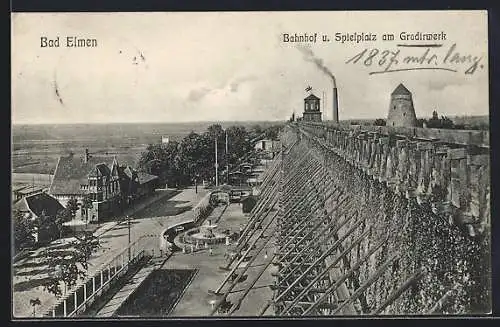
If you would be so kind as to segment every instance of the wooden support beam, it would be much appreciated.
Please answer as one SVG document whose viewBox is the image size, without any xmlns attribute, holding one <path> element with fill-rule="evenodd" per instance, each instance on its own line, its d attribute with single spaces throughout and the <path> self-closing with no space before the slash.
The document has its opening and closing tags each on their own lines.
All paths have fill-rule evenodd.
<svg viewBox="0 0 500 327">
<path fill-rule="evenodd" d="M 362 218 L 353 225 L 348 232 L 347 232 L 325 251 L 321 256 L 316 259 L 314 264 L 308 267 L 304 273 L 298 278 L 282 293 L 277 297 L 276 302 L 282 297 L 286 295 L 296 284 L 300 282 L 303 277 L 315 267 L 318 263 L 322 263 L 328 255 L 337 249 L 340 244 L 353 232 L 360 226 L 359 222 L 365 218 Z M 291 274 L 295 269 L 291 273 L 286 276 L 285 279 L 289 278 Z"/>
<path fill-rule="evenodd" d="M 386 307 L 390 305 L 397 299 L 410 287 L 420 280 L 424 275 L 425 277 L 426 272 L 425 268 L 420 268 L 397 289 L 377 308 L 373 310 L 370 314 L 374 315 L 378 315 L 384 311 Z"/>
<path fill-rule="evenodd" d="M 324 229 L 323 229 L 316 235 L 315 236 L 315 242 L 309 242 L 304 246 L 311 247 L 311 244 L 313 244 L 313 249 L 317 248 L 319 244 L 320 247 L 322 245 L 317 242 L 318 237 L 320 237 L 336 224 L 336 222 L 337 221 L 331 220 Z M 346 223 L 350 220 L 346 219 L 344 215 L 344 220 L 339 223 L 338 228 L 334 226 L 335 233 Z M 337 207 L 335 207 L 324 219 L 320 221 L 320 225 L 324 223 L 327 219 L 330 219 L 330 216 Z M 284 260 L 289 257 L 289 255 L 294 253 L 286 253 L 284 256 L 280 257 L 280 260 Z M 302 243 L 298 242 L 295 247 L 291 248 L 288 252 L 295 250 L 296 247 Z M 332 234 L 333 233 L 328 233 L 325 238 L 329 238 Z M 302 250 L 308 250 L 306 249 L 302 249 L 299 253 L 300 255 L 304 253 Z M 296 258 L 298 254 L 297 255 L 296 253 L 294 258 Z M 355 216 L 357 215 L 352 215 L 351 218 Z M 306 235 L 309 237 L 310 235 L 311 234 Z M 294 262 L 293 260 L 290 262 Z M 281 251 L 281 246 L 280 249 Z"/>
<path fill-rule="evenodd" d="M 333 313 L 334 314 L 338 313 L 339 311 L 347 305 L 353 302 L 377 280 L 394 261 L 398 259 L 400 255 L 399 253 L 395 253 L 389 257 L 389 259 L 385 261 L 369 279 L 359 288 L 354 292 L 348 300 L 343 302 Z"/>
<path fill-rule="evenodd" d="M 336 282 L 328 288 L 327 292 L 320 297 L 315 303 L 316 304 L 312 306 L 303 314 L 308 314 L 314 309 L 315 309 L 317 305 L 323 302 L 326 298 L 328 296 L 340 286 L 345 280 L 367 260 L 384 244 L 386 243 L 389 237 L 387 234 L 386 237 L 381 241 L 373 247 L 360 259 L 356 262 L 354 266 L 352 266 L 349 270 L 336 280 Z"/>
<path fill-rule="evenodd" d="M 442 309 L 446 303 L 457 290 L 458 292 L 459 287 L 462 285 L 458 283 L 454 285 L 454 287 L 447 291 L 436 303 L 427 313 L 427 314 L 431 315 L 435 314 L 439 314 Z"/>
<path fill-rule="evenodd" d="M 336 257 L 331 263 L 308 284 L 308 286 L 303 289 L 300 294 L 296 298 L 297 303 L 302 297 L 306 295 L 309 290 L 326 274 L 346 255 L 358 244 L 369 234 L 369 230 L 366 230 L 353 242 L 345 249 L 338 255 Z M 296 304 L 292 303 L 284 309 L 285 313 Z M 327 291 L 325 289 L 325 294 Z"/>
<path fill-rule="evenodd" d="M 260 235 L 256 238 L 254 240 L 251 244 L 247 250 L 241 257 L 235 266 L 231 271 L 226 277 L 218 288 L 215 292 L 215 293 L 219 293 L 222 289 L 229 279 L 230 277 L 242 262 L 252 249 L 252 248 L 257 242 L 260 238 L 261 235 L 265 232 L 272 222 L 273 219 L 271 219 L 264 229 L 260 232 Z M 275 213 L 276 217 L 277 213 Z"/>
<path fill-rule="evenodd" d="M 334 251 L 337 247 L 341 245 L 341 242 L 347 238 L 354 230 L 360 226 L 360 222 L 366 218 L 362 218 L 357 221 L 353 225 L 350 230 L 343 235 L 342 238 L 336 241 L 329 247 L 327 251 L 324 251 L 320 257 L 326 257 L 330 253 Z M 346 224 L 354 217 L 358 216 L 357 212 L 350 217 L 345 217 L 344 221 L 328 233 L 326 237 L 330 237 L 335 234 Z M 314 256 L 316 252 L 313 252 L 317 249 L 321 250 L 322 244 L 316 244 L 312 253 L 306 256 L 302 259 L 308 260 L 312 256 Z M 288 279 L 291 275 L 294 272 L 299 268 L 295 267 L 286 275 L 285 275 L 284 279 Z M 299 258 L 303 258 L 299 255 L 291 262 L 295 264 Z M 283 268 L 284 271 L 288 270 L 291 264 L 289 264 Z M 319 262 L 318 258 L 314 262 Z M 302 250 L 305 251 L 306 249 Z"/>
<path fill-rule="evenodd" d="M 328 214 L 324 216 L 320 215 L 317 215 L 318 222 L 312 226 L 307 223 L 303 225 L 300 231 L 287 240 L 284 245 L 280 246 L 280 250 L 287 247 L 298 238 L 300 238 L 298 242 L 293 243 L 295 245 L 291 249 L 286 252 L 283 257 L 284 258 L 288 257 L 290 253 L 299 247 L 309 237 L 311 237 L 314 232 L 323 225 L 325 221 L 330 219 L 330 215 L 332 214 L 335 209 L 332 209 Z M 307 229 L 308 227 L 309 229 L 306 234 L 301 236 L 301 233 Z M 305 218 L 309 221 L 310 215 Z"/>
<path fill-rule="evenodd" d="M 259 247 L 256 254 L 252 257 L 248 263 L 241 271 L 226 291 L 220 301 L 216 304 L 211 313 L 211 315 L 215 314 L 220 306 L 226 299 L 228 295 L 237 283 L 240 278 L 241 278 L 251 265 L 257 256 L 259 254 L 260 254 L 272 237 L 268 236 Z M 275 255 L 271 255 L 265 262 L 265 266 L 261 268 L 256 279 L 251 284 L 250 288 L 254 286 L 257 281 L 263 273 L 271 263 Z M 240 297 L 243 298 L 248 294 L 249 290 Z M 235 266 L 234 270 L 238 268 L 240 262 Z M 226 277 L 230 278 L 233 272 L 232 272 Z M 219 293 L 222 287 L 220 287 L 216 293 Z"/>
<path fill-rule="evenodd" d="M 248 294 L 267 268 L 271 263 L 273 259 L 274 255 L 272 255 L 265 261 L 265 266 L 261 269 L 257 275 L 248 286 L 247 286 L 245 291 L 240 297 L 233 305 L 231 309 L 229 311 L 229 315 L 230 315 L 236 311 L 240 306 L 243 300 Z"/>
</svg>

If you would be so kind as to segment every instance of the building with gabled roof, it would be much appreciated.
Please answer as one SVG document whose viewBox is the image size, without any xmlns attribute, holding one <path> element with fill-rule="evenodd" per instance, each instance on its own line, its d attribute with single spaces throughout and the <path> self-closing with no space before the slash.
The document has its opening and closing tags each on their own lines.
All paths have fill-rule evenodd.
<svg viewBox="0 0 500 327">
<path fill-rule="evenodd" d="M 54 220 L 58 212 L 64 209 L 61 203 L 55 198 L 44 192 L 35 194 L 24 197 L 15 203 L 12 208 L 14 210 L 18 210 L 26 219 L 35 220 L 43 215 Z M 57 231 L 50 228 L 39 228 L 38 225 L 35 229 L 35 242 L 45 242 L 53 240 L 57 237 Z"/>
<path fill-rule="evenodd" d="M 81 205 L 86 195 L 92 200 L 92 208 L 80 208 L 77 212 L 77 218 L 92 221 L 97 221 L 121 212 L 136 198 L 151 193 L 157 186 L 158 176 L 136 172 L 131 166 L 120 166 L 115 156 L 92 156 L 86 149 L 84 157 L 72 155 L 59 158 L 54 174 L 53 180 L 48 192 L 57 199 L 65 206 L 70 198 L 76 198 Z"/>
<path fill-rule="evenodd" d="M 26 214 L 26 218 L 33 218 L 39 217 L 43 214 L 48 216 L 55 217 L 58 211 L 64 209 L 61 203 L 55 198 L 46 193 L 42 192 L 37 194 L 32 195 L 22 198 L 21 200 L 14 204 L 13 209 L 21 212 Z"/>
<path fill-rule="evenodd" d="M 77 212 L 76 218 L 92 221 L 97 221 L 118 212 L 123 209 L 123 201 L 120 188 L 118 164 L 116 157 L 96 156 L 90 155 L 87 149 L 83 157 L 72 155 L 60 157 L 57 163 L 49 193 L 57 199 L 65 206 L 70 198 L 76 198 L 81 205 L 86 195 L 92 200 L 92 208 L 80 208 Z"/>
</svg>

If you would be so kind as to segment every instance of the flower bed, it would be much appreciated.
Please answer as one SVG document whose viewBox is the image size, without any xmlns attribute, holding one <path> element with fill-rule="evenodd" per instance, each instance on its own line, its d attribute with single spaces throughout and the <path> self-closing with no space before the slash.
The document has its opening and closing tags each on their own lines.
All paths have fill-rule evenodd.
<svg viewBox="0 0 500 327">
<path fill-rule="evenodd" d="M 189 285 L 196 273 L 196 270 L 188 269 L 164 270 L 162 269 L 153 271 L 127 300 L 123 302 L 114 315 L 122 317 L 126 316 L 139 317 L 163 317 L 168 316 L 171 311 L 182 295 L 186 287 Z"/>
</svg>

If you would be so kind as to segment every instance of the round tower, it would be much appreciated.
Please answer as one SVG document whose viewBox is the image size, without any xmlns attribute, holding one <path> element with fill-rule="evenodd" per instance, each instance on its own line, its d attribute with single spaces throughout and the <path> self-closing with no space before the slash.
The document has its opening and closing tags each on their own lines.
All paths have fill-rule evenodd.
<svg viewBox="0 0 500 327">
<path fill-rule="evenodd" d="M 417 120 L 413 104 L 411 92 L 402 84 L 399 84 L 395 90 L 391 94 L 391 98 L 389 112 L 387 120 L 387 126 L 404 127 L 413 127 L 417 126 Z"/>
</svg>

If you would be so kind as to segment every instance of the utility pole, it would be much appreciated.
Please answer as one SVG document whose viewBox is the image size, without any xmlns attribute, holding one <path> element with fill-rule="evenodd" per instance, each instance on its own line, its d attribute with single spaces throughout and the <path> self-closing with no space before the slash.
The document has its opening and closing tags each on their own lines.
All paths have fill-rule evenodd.
<svg viewBox="0 0 500 327">
<path fill-rule="evenodd" d="M 217 188 L 218 184 L 218 169 L 217 146 L 217 136 L 215 136 L 215 185 Z"/>
<path fill-rule="evenodd" d="M 226 173 L 227 183 L 229 186 L 229 171 L 228 154 L 228 139 L 227 128 L 225 131 L 225 151 L 226 169 Z"/>
<path fill-rule="evenodd" d="M 323 91 L 322 106 L 323 107 L 322 110 L 322 120 L 325 120 L 326 115 L 325 110 L 326 109 L 325 106 L 325 100 L 326 102 L 325 95 L 325 91 Z"/>
<path fill-rule="evenodd" d="M 130 247 L 131 243 L 131 232 L 130 219 L 129 215 L 125 216 L 127 217 L 128 233 L 128 260 L 130 263 L 131 259 L 131 251 Z"/>
</svg>

